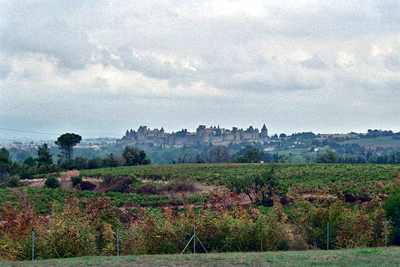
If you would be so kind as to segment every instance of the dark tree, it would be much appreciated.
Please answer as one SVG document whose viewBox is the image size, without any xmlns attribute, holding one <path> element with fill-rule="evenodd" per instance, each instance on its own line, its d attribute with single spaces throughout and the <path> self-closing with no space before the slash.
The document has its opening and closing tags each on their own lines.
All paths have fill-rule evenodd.
<svg viewBox="0 0 400 267">
<path fill-rule="evenodd" d="M 23 165 L 25 165 L 29 167 L 34 167 L 36 166 L 36 162 L 34 158 L 30 157 L 28 157 L 23 163 Z"/>
<path fill-rule="evenodd" d="M 12 161 L 9 157 L 9 151 L 5 148 L 4 147 L 0 149 L 0 178 L 1 178 L 10 171 L 10 170 L 12 166 Z"/>
<path fill-rule="evenodd" d="M 258 163 L 262 160 L 264 153 L 263 151 L 257 148 L 253 148 L 252 146 L 246 146 L 246 147 L 240 150 L 237 155 L 234 159 L 234 162 L 239 163 Z"/>
<path fill-rule="evenodd" d="M 47 166 L 53 164 L 52 155 L 50 152 L 50 149 L 46 143 L 39 147 L 38 146 L 37 155 L 39 157 L 35 158 L 35 159 L 38 164 L 39 168 L 41 166 Z"/>
<path fill-rule="evenodd" d="M 104 159 L 104 166 L 109 167 L 117 167 L 118 165 L 117 159 L 115 157 L 113 153 L 112 153 L 108 155 L 106 159 Z"/>
<path fill-rule="evenodd" d="M 65 156 L 67 160 L 71 159 L 73 152 L 73 147 L 79 143 L 82 139 L 83 138 L 79 135 L 72 133 L 65 133 L 59 137 L 55 143 L 59 146 L 59 148 Z"/>
<path fill-rule="evenodd" d="M 144 151 L 138 148 L 134 147 L 127 146 L 124 151 L 123 153 L 123 157 L 125 160 L 125 164 L 126 166 L 141 165 L 145 165 L 150 164 L 150 160 L 146 158 L 146 155 Z"/>
<path fill-rule="evenodd" d="M 211 148 L 210 152 L 210 156 L 211 162 L 216 163 L 222 163 L 229 162 L 230 160 L 230 155 L 229 150 L 227 147 L 221 146 L 215 146 Z"/>
<path fill-rule="evenodd" d="M 331 150 L 327 149 L 324 153 L 318 155 L 317 159 L 316 160 L 317 163 L 337 163 L 338 161 L 338 155 L 334 152 Z"/>
</svg>

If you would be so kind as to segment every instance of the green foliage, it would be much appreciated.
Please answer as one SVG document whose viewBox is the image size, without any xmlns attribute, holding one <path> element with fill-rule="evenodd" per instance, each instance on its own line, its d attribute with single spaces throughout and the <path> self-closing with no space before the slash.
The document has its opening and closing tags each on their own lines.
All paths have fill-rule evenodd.
<svg viewBox="0 0 400 267">
<path fill-rule="evenodd" d="M 393 244 L 400 245 L 400 189 L 396 188 L 388 197 L 385 201 L 384 208 L 386 213 L 386 217 L 390 220 L 393 231 L 391 237 Z"/>
<path fill-rule="evenodd" d="M 118 166 L 118 162 L 113 153 L 112 153 L 108 155 L 106 159 L 104 159 L 104 165 L 107 167 L 116 167 Z"/>
<path fill-rule="evenodd" d="M 37 152 L 37 156 L 39 156 L 35 159 L 38 164 L 39 168 L 41 166 L 48 166 L 52 164 L 53 164 L 52 155 L 50 152 L 50 149 L 46 143 L 42 144 L 44 145 L 38 147 Z"/>
<path fill-rule="evenodd" d="M 20 174 L 21 179 L 30 179 L 34 178 L 34 176 L 36 172 L 34 167 L 23 166 L 23 167 L 19 172 L 19 176 Z"/>
<path fill-rule="evenodd" d="M 7 182 L 6 185 L 8 187 L 14 188 L 22 186 L 22 184 L 19 177 L 17 176 L 11 176 L 11 178 L 10 176 Z"/>
<path fill-rule="evenodd" d="M 103 167 L 103 160 L 99 157 L 94 157 L 96 158 L 89 159 L 88 162 L 88 169 L 95 169 Z"/>
<path fill-rule="evenodd" d="M 252 203 L 254 199 L 256 204 L 267 206 L 272 206 L 273 203 L 272 198 L 274 193 L 278 193 L 279 185 L 279 181 L 277 176 L 275 174 L 272 166 L 269 170 L 267 169 L 262 170 L 261 173 L 255 173 L 251 175 L 241 176 L 232 176 L 227 179 L 227 185 L 229 189 L 234 190 L 238 194 L 243 193 L 247 194 Z"/>
<path fill-rule="evenodd" d="M 73 151 L 73 147 L 79 143 L 82 139 L 83 138 L 79 135 L 72 133 L 65 133 L 59 137 L 55 143 L 58 145 L 60 150 L 62 150 L 62 152 L 66 158 L 67 160 L 72 158 Z"/>
<path fill-rule="evenodd" d="M 72 186 L 74 187 L 81 183 L 82 183 L 82 177 L 80 176 L 71 176 L 71 178 Z"/>
<path fill-rule="evenodd" d="M 52 188 L 54 189 L 59 187 L 59 180 L 57 178 L 53 177 L 48 177 L 45 182 L 45 186 L 48 188 Z"/>
<path fill-rule="evenodd" d="M 24 162 L 23 164 L 30 167 L 34 167 L 36 166 L 36 162 L 34 158 L 32 157 L 28 157 Z"/>
<path fill-rule="evenodd" d="M 10 170 L 12 165 L 12 161 L 9 156 L 9 151 L 5 148 L 4 147 L 0 149 L 0 181 Z"/>
<path fill-rule="evenodd" d="M 343 164 L 273 164 L 274 173 L 279 181 L 279 185 L 283 191 L 293 188 L 297 193 L 324 192 L 332 194 L 337 194 L 338 190 L 345 194 L 353 196 L 356 200 L 364 201 L 369 199 L 371 195 L 388 194 L 394 187 L 398 186 L 397 176 L 399 167 L 395 165 Z M 272 165 L 266 164 L 178 164 L 123 167 L 84 170 L 80 171 L 82 176 L 91 177 L 126 177 L 132 175 L 141 179 L 160 180 L 167 181 L 175 179 L 183 179 L 190 178 L 191 180 L 210 184 L 216 182 L 221 185 L 229 184 L 231 180 L 236 178 L 253 177 L 264 170 L 270 170 Z"/>
<path fill-rule="evenodd" d="M 316 162 L 319 163 L 337 163 L 338 161 L 338 155 L 334 152 L 331 150 L 327 149 L 324 153 L 320 154 L 319 153 L 317 159 L 316 157 Z"/>
<path fill-rule="evenodd" d="M 74 158 L 68 159 L 61 164 L 60 167 L 63 169 L 69 170 L 78 169 L 78 170 L 87 169 L 88 167 L 88 159 L 84 157 L 79 156 Z"/>
<path fill-rule="evenodd" d="M 240 150 L 234 160 L 234 162 L 239 163 L 258 163 L 262 160 L 263 156 L 263 151 L 257 148 L 253 148 L 252 146 L 246 146 L 246 148 Z"/>
<path fill-rule="evenodd" d="M 140 149 L 135 147 L 131 147 L 127 146 L 124 151 L 123 153 L 123 157 L 125 160 L 125 165 L 127 166 L 142 165 L 146 165 L 150 164 L 150 160 L 146 158 L 146 155 L 144 151 Z"/>
</svg>

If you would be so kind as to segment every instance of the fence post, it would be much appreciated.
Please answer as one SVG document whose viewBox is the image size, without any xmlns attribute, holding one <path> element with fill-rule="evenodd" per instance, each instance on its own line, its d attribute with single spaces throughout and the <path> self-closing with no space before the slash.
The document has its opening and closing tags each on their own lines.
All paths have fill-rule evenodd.
<svg viewBox="0 0 400 267">
<path fill-rule="evenodd" d="M 32 230 L 32 261 L 34 261 L 34 237 L 35 239 L 34 234 L 34 230 Z"/>
<path fill-rule="evenodd" d="M 263 232 L 262 223 L 261 225 L 261 243 L 260 241 L 261 245 L 261 252 L 263 252 Z"/>
<path fill-rule="evenodd" d="M 194 233 L 190 240 L 188 242 L 185 247 L 182 251 L 181 254 L 183 254 L 186 249 L 191 242 L 193 238 L 194 248 L 193 246 L 194 255 L 196 251 L 195 248 L 195 239 L 197 239 L 202 247 L 203 247 L 204 251 L 208 254 L 208 252 L 200 240 L 196 235 L 196 233 L 195 226 L 193 227 L 194 229 Z"/>
<path fill-rule="evenodd" d="M 193 240 L 194 244 L 193 251 L 194 249 L 194 255 L 196 252 L 195 243 L 195 239 L 197 238 L 194 238 Z M 196 237 L 196 230 L 194 225 L 194 236 Z"/>
<path fill-rule="evenodd" d="M 117 256 L 119 256 L 119 229 L 117 229 Z"/>
<path fill-rule="evenodd" d="M 385 217 L 385 247 L 387 247 L 387 220 Z"/>
<path fill-rule="evenodd" d="M 329 220 L 327 223 L 327 250 L 329 250 Z"/>
</svg>

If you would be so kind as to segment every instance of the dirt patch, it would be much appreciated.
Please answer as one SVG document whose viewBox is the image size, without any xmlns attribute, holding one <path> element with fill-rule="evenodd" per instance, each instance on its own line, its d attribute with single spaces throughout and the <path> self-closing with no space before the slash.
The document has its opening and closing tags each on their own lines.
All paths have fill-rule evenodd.
<svg viewBox="0 0 400 267">
<path fill-rule="evenodd" d="M 42 179 L 37 179 L 29 180 L 26 182 L 26 186 L 28 187 L 35 188 L 44 188 L 45 186 L 45 180 L 44 178 Z"/>
<path fill-rule="evenodd" d="M 217 186 L 211 185 L 207 185 L 200 183 L 196 182 L 195 184 L 194 182 L 195 188 L 198 190 L 196 191 L 200 191 L 206 193 L 210 192 L 219 187 Z"/>
<path fill-rule="evenodd" d="M 92 183 L 96 185 L 96 186 L 100 185 L 103 181 L 103 179 L 99 178 L 86 177 L 82 177 L 82 181 L 84 181 Z"/>
</svg>

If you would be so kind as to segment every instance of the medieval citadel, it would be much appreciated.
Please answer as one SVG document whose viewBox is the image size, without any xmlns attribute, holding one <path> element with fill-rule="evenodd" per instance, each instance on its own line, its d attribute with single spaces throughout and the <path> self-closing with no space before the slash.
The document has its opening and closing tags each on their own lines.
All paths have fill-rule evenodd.
<svg viewBox="0 0 400 267">
<path fill-rule="evenodd" d="M 185 145 L 194 145 L 199 144 L 227 146 L 230 144 L 234 144 L 250 142 L 267 142 L 269 139 L 268 134 L 268 130 L 264 124 L 260 132 L 258 129 L 251 126 L 245 130 L 234 127 L 230 130 L 214 126 L 208 128 L 204 125 L 200 125 L 196 130 L 196 132 L 188 132 L 186 128 L 178 132 L 166 133 L 163 128 L 151 130 L 145 126 L 140 126 L 137 131 L 131 130 L 127 130 L 125 134 L 122 138 L 117 140 L 117 144 L 123 145 L 127 145 L 131 144 L 136 145 L 148 145 L 157 146 L 165 148 L 172 147 L 181 147 Z"/>
</svg>

